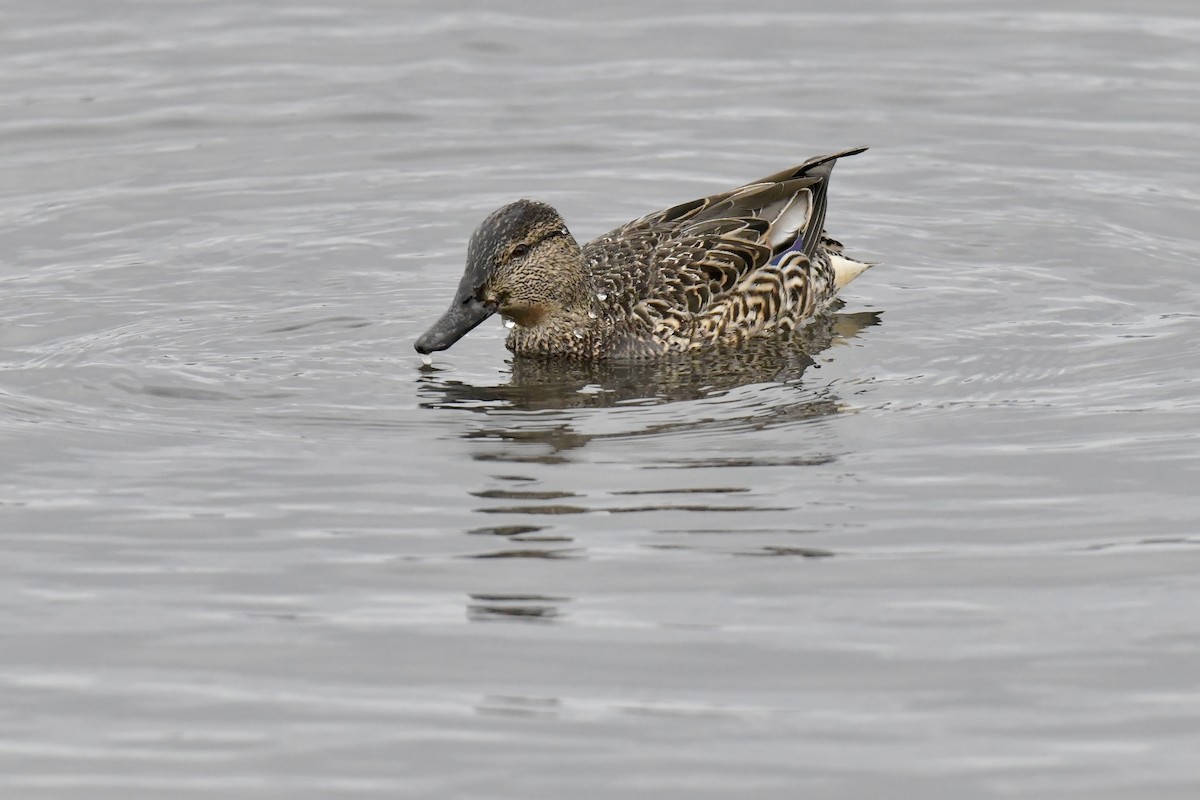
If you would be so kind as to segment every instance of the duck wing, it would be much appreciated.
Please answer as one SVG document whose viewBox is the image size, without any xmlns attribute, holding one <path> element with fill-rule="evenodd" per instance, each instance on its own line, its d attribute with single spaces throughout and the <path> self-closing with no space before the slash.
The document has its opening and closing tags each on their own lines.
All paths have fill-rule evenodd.
<svg viewBox="0 0 1200 800">
<path fill-rule="evenodd" d="M 615 297 L 632 314 L 639 306 L 648 307 L 656 318 L 672 312 L 700 313 L 718 297 L 730 293 L 744 281 L 794 250 L 811 259 L 822 241 L 828 178 L 836 159 L 863 152 L 865 146 L 811 159 L 803 164 L 719 194 L 686 202 L 639 218 L 590 242 L 583 250 L 599 292 Z"/>
</svg>

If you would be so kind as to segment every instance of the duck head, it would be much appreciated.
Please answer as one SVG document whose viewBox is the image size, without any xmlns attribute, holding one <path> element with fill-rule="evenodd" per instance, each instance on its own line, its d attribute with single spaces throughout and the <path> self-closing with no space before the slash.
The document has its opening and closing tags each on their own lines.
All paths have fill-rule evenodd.
<svg viewBox="0 0 1200 800">
<path fill-rule="evenodd" d="M 425 354 L 446 349 L 497 311 L 520 326 L 537 326 L 586 298 L 586 281 L 583 271 L 580 246 L 569 232 L 560 215 L 549 205 L 529 200 L 520 200 L 502 207 L 488 216 L 471 237 L 465 270 L 449 309 L 414 344 L 418 353 Z"/>
</svg>

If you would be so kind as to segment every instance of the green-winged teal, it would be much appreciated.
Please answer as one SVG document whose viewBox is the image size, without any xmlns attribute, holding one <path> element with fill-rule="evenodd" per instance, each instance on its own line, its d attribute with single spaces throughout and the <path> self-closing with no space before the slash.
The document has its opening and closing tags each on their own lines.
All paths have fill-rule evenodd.
<svg viewBox="0 0 1200 800">
<path fill-rule="evenodd" d="M 850 259 L 823 230 L 829 177 L 836 159 L 865 151 L 865 147 L 813 158 L 803 164 L 724 193 L 692 201 L 644 216 L 580 246 L 553 207 L 522 199 L 494 211 L 473 234 L 468 248 L 467 265 L 450 308 L 414 345 L 421 354 L 445 349 L 497 311 L 511 328 L 506 344 L 515 354 L 585 359 L 642 358 L 726 343 L 798 327 L 826 308 L 839 290 L 871 265 Z"/>
</svg>

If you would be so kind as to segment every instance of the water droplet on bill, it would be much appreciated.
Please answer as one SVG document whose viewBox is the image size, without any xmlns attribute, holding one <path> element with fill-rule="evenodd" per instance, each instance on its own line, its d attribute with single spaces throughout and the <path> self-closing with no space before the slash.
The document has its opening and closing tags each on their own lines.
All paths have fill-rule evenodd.
<svg viewBox="0 0 1200 800">
<path fill-rule="evenodd" d="M 427 367 L 432 366 L 433 361 L 430 355 L 424 354 L 420 354 L 420 358 L 423 365 Z"/>
<path fill-rule="evenodd" d="M 504 320 L 504 326 L 509 329 L 516 327 L 516 322 L 510 319 Z"/>
</svg>

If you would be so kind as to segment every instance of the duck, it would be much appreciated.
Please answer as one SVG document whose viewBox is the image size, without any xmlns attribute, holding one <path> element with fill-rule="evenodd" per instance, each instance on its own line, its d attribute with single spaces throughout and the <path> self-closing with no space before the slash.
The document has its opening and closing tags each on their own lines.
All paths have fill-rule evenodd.
<svg viewBox="0 0 1200 800">
<path fill-rule="evenodd" d="M 596 361 L 649 359 L 706 348 L 732 346 L 756 337 L 778 335 L 800 328 L 829 308 L 840 290 L 874 264 L 850 258 L 824 228 L 830 175 L 837 160 L 864 152 L 864 146 L 812 158 L 800 165 L 726 191 L 650 213 L 580 245 L 553 206 L 523 198 L 495 210 L 479 226 L 469 240 L 464 273 L 448 310 L 414 344 L 421 357 L 446 349 L 494 314 L 500 314 L 509 330 L 505 345 L 516 356 Z"/>
</svg>

